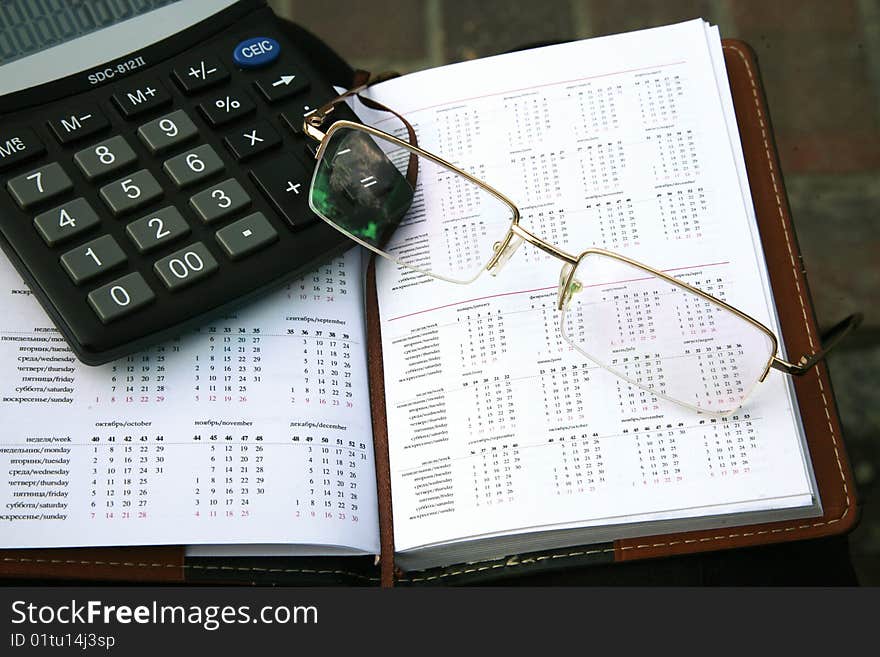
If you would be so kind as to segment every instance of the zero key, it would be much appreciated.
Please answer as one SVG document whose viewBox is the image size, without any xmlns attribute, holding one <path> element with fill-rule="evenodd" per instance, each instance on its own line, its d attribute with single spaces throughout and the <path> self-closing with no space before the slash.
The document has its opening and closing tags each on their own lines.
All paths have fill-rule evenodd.
<svg viewBox="0 0 880 657">
<path fill-rule="evenodd" d="M 98 288 L 88 294 L 88 301 L 98 316 L 102 323 L 107 324 L 120 318 L 146 305 L 155 299 L 155 295 L 140 273 L 135 272 L 115 280 L 108 284 Z"/>
</svg>

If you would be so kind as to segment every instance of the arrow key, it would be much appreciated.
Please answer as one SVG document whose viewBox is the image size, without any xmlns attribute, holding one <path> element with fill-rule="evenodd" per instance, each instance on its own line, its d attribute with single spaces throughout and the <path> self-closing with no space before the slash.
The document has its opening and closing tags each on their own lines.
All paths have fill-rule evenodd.
<svg viewBox="0 0 880 657">
<path fill-rule="evenodd" d="M 276 102 L 303 92 L 309 88 L 309 81 L 304 75 L 292 70 L 277 69 L 274 73 L 261 76 L 254 83 L 256 87 L 268 102 Z"/>
</svg>

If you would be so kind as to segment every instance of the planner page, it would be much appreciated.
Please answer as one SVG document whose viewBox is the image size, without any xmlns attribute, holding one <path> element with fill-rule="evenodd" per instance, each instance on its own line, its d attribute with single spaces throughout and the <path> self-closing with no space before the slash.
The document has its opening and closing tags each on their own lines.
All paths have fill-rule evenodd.
<svg viewBox="0 0 880 657">
<path fill-rule="evenodd" d="M 316 554 L 329 545 L 333 551 L 378 552 L 378 530 L 375 475 L 366 384 L 360 250 L 355 249 L 300 280 L 199 330 L 148 350 L 99 367 L 82 366 L 9 263 L 0 261 L 0 417 L 0 547 L 174 544 L 308 544 Z"/>
<path fill-rule="evenodd" d="M 629 533 L 651 533 L 650 521 L 707 519 L 710 527 L 729 523 L 731 514 L 773 512 L 775 518 L 817 515 L 819 506 L 791 383 L 773 370 L 741 410 L 725 418 L 698 413 L 636 388 L 575 352 L 562 336 L 556 301 L 561 262 L 524 243 L 496 277 L 485 273 L 468 286 L 437 280 L 380 258 L 377 264 L 396 546 L 398 552 L 465 539 L 549 529 L 627 525 Z M 419 144 L 487 182 L 517 203 L 526 229 L 573 254 L 597 246 L 653 266 L 736 306 L 780 334 L 748 189 L 717 33 L 699 21 L 509 54 L 408 75 L 374 87 L 370 95 L 405 115 L 416 127 Z M 454 260 L 468 240 L 484 239 L 485 225 L 474 219 L 467 191 L 448 184 L 442 202 L 446 218 L 442 239 L 424 240 L 424 188 L 417 188 L 414 208 L 393 239 L 419 248 L 419 264 L 426 269 Z M 662 372 L 664 365 L 635 328 L 636 323 L 686 322 L 698 327 L 711 322 L 704 304 L 694 302 L 683 318 L 655 313 L 655 300 L 623 280 L 600 310 L 616 315 L 630 377 Z M 393 121 L 378 112 L 369 118 L 379 128 L 400 132 Z M 711 350 L 706 350 L 705 368 L 720 366 Z"/>
</svg>

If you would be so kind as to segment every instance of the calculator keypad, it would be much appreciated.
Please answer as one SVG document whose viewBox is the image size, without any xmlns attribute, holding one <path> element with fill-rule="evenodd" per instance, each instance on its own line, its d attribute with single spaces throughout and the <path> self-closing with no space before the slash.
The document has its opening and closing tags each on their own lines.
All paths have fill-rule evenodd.
<svg viewBox="0 0 880 657">
<path fill-rule="evenodd" d="M 108 235 L 104 235 L 63 254 L 60 259 L 62 265 L 74 283 L 80 285 L 124 263 L 127 259 L 124 253 L 114 238 Z"/>
<path fill-rule="evenodd" d="M 95 364 L 117 357 L 193 317 L 214 313 L 241 297 L 307 271 L 317 260 L 338 253 L 345 241 L 331 230 L 300 231 L 318 221 L 308 207 L 308 188 L 312 170 L 302 129 L 302 115 L 336 95 L 306 56 L 283 38 L 285 53 L 263 67 L 246 69 L 233 63 L 232 52 L 244 28 L 239 23 L 199 44 L 199 49 L 150 64 L 66 98 L 5 115 L 0 127 L 0 231 L 7 240 L 1 244 L 32 272 L 38 298 L 51 310 L 80 359 Z M 331 119 L 355 118 L 347 107 L 339 106 Z"/>
<path fill-rule="evenodd" d="M 136 154 L 122 136 L 116 136 L 77 152 L 74 156 L 74 160 L 88 180 L 93 181 L 125 168 L 138 160 Z"/>
<path fill-rule="evenodd" d="M 94 210 L 84 198 L 79 198 L 40 214 L 34 218 L 34 225 L 48 246 L 52 247 L 69 240 L 92 229 L 100 224 L 100 218 Z"/>
<path fill-rule="evenodd" d="M 20 207 L 26 210 L 42 202 L 47 201 L 69 191 L 74 187 L 72 181 L 58 163 L 53 162 L 28 173 L 14 178 L 7 182 L 7 189 Z"/>
<path fill-rule="evenodd" d="M 154 270 L 158 276 L 169 290 L 176 291 L 197 282 L 215 272 L 219 267 L 217 262 L 202 242 L 196 242 L 157 261 L 154 265 Z"/>
<path fill-rule="evenodd" d="M 240 211 L 250 205 L 251 199 L 240 183 L 234 179 L 228 179 L 193 196 L 190 200 L 190 204 L 196 213 L 204 223 L 214 223 Z"/>
<path fill-rule="evenodd" d="M 213 148 L 209 145 L 205 144 L 174 157 L 164 163 L 163 168 L 168 175 L 179 188 L 187 187 L 210 177 L 223 170 L 224 166 L 222 161 Z"/>
<path fill-rule="evenodd" d="M 101 197 L 114 215 L 118 216 L 131 212 L 148 204 L 161 197 L 163 193 L 162 188 L 151 173 L 144 169 L 102 187 L 99 192 Z"/>
<path fill-rule="evenodd" d="M 146 253 L 191 233 L 189 225 L 175 206 L 168 206 L 132 222 L 126 226 L 126 232 L 129 238 L 134 244 L 140 253 Z"/>
<path fill-rule="evenodd" d="M 138 130 L 138 136 L 153 155 L 165 152 L 176 146 L 192 139 L 199 133 L 197 127 L 183 110 L 177 110 L 141 126 Z"/>
</svg>

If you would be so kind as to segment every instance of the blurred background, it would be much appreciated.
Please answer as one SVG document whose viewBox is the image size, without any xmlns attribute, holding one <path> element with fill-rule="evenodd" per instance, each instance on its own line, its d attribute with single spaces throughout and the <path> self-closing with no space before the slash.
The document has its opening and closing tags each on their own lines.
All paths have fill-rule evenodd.
<svg viewBox="0 0 880 657">
<path fill-rule="evenodd" d="M 829 358 L 829 365 L 862 507 L 861 523 L 850 537 L 851 556 L 862 584 L 880 586 L 880 384 L 880 153 L 880 0 L 547 0 L 535 1 L 475 0 L 334 0 L 331 12 L 324 3 L 304 0 L 269 0 L 276 12 L 301 24 L 331 45 L 355 67 L 376 71 L 395 69 L 403 73 L 488 55 L 539 42 L 600 36 L 700 17 L 720 26 L 722 36 L 746 39 L 758 55 L 792 212 L 820 326 L 826 329 L 848 313 L 864 311 L 866 323 Z"/>
</svg>

